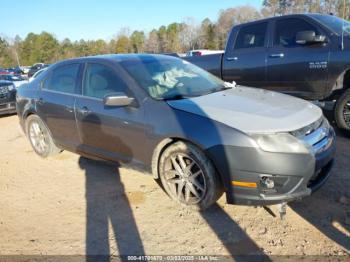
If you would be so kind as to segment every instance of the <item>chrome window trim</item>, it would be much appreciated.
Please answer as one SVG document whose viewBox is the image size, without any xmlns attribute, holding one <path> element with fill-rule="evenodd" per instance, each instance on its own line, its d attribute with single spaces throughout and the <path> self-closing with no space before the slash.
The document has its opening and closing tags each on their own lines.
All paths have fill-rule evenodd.
<svg viewBox="0 0 350 262">
<path fill-rule="evenodd" d="M 71 96 L 79 98 L 85 98 L 93 100 L 100 101 L 101 101 L 102 103 L 103 99 L 97 98 L 86 96 L 79 94 L 69 93 L 58 91 L 48 89 L 44 88 L 41 89 L 41 90 L 46 92 L 58 94 L 64 95 Z"/>
</svg>

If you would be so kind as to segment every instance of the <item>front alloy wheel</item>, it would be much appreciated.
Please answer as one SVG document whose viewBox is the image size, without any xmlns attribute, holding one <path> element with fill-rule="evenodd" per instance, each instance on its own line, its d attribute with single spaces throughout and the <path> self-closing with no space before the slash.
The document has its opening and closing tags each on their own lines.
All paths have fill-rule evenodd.
<svg viewBox="0 0 350 262">
<path fill-rule="evenodd" d="M 162 154 L 159 161 L 159 176 L 164 189 L 171 198 L 184 205 L 197 209 L 204 210 L 216 202 L 220 198 L 223 193 L 223 191 L 220 180 L 211 162 L 200 149 L 191 144 L 180 141 L 167 147 Z"/>
<path fill-rule="evenodd" d="M 173 195 L 175 197 L 181 202 L 187 205 L 192 205 L 197 204 L 204 198 L 207 188 L 205 178 L 203 172 L 198 163 L 186 154 L 178 153 L 180 154 L 174 154 L 166 159 L 166 169 L 164 174 L 165 180 Z"/>
</svg>

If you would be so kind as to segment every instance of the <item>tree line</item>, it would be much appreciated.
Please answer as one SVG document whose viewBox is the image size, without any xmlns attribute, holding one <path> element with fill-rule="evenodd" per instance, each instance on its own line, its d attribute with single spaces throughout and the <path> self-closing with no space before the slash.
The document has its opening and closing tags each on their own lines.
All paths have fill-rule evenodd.
<svg viewBox="0 0 350 262">
<path fill-rule="evenodd" d="M 180 23 L 174 23 L 154 29 L 147 33 L 137 30 L 132 32 L 127 28 L 122 28 L 113 40 L 107 41 L 101 39 L 97 40 L 88 40 L 72 41 L 67 38 L 60 41 L 52 34 L 47 32 L 43 32 L 39 34 L 30 33 L 22 40 L 18 35 L 13 39 L 9 39 L 5 37 L 0 37 L 0 67 L 9 67 L 19 65 L 31 65 L 38 62 L 49 63 L 68 58 L 111 53 L 151 53 L 184 52 L 194 49 L 224 49 L 228 33 L 233 25 L 255 20 L 266 17 L 295 13 L 303 13 L 312 12 L 333 14 L 340 17 L 350 20 L 350 0 L 263 0 L 262 7 L 260 10 L 248 5 L 221 10 L 216 21 L 212 21 L 208 18 L 204 19 L 201 23 L 197 23 L 193 18 L 188 18 Z"/>
</svg>

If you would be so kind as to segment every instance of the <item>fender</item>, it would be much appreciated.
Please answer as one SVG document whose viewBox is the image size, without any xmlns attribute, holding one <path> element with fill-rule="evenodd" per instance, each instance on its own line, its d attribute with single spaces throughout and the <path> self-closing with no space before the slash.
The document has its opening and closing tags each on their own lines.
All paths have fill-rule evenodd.
<svg viewBox="0 0 350 262">
<path fill-rule="evenodd" d="M 162 152 L 165 148 L 168 145 L 174 142 L 174 139 L 170 138 L 165 138 L 167 139 L 162 140 L 156 147 L 153 152 L 151 164 L 152 174 L 154 179 L 158 179 L 159 178 L 158 167 L 159 158 Z"/>
<path fill-rule="evenodd" d="M 330 90 L 329 97 L 326 99 L 324 100 L 336 100 L 343 92 L 344 91 L 350 88 L 350 67 L 349 67 L 342 72 L 335 81 L 333 85 L 332 84 L 332 89 Z"/>
</svg>

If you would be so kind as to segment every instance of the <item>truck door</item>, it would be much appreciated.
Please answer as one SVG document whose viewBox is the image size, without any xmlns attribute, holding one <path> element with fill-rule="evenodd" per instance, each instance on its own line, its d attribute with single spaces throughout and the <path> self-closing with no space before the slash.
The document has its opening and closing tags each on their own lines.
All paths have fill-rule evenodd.
<svg viewBox="0 0 350 262">
<path fill-rule="evenodd" d="M 267 32 L 268 22 L 258 22 L 260 23 L 249 24 L 232 31 L 229 38 L 225 54 L 223 58 L 222 70 L 223 80 L 230 82 L 235 81 L 237 84 L 258 87 L 264 87 L 266 78 L 266 74 L 265 70 L 266 66 Z"/>
<path fill-rule="evenodd" d="M 272 43 L 268 50 L 267 67 L 267 73 L 268 89 L 290 94 L 308 99 L 318 99 L 326 89 L 328 77 L 328 67 L 329 43 L 320 43 L 304 45 L 296 43 L 296 36 L 298 32 L 305 31 L 313 31 L 318 35 L 326 35 L 321 29 L 311 21 L 298 17 L 299 18 L 276 19 L 273 28 L 273 32 L 270 41 Z"/>
</svg>

